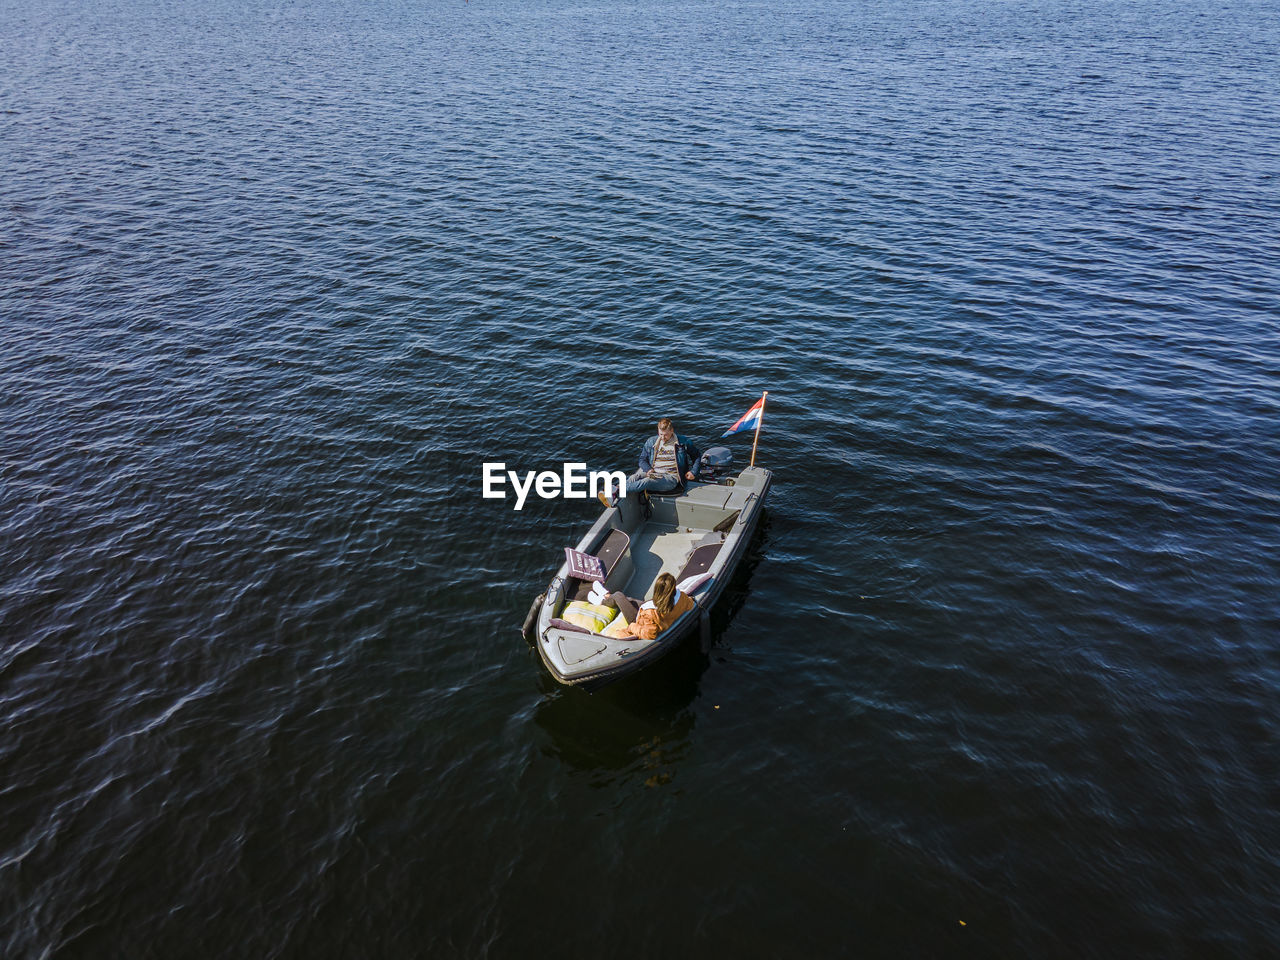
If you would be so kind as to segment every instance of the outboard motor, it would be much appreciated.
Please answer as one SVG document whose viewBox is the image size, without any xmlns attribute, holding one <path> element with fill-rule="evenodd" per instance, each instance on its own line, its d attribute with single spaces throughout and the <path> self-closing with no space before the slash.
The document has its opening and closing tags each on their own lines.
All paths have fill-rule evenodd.
<svg viewBox="0 0 1280 960">
<path fill-rule="evenodd" d="M 700 479 L 706 482 L 715 482 L 719 479 L 726 476 L 731 472 L 733 461 L 733 454 L 730 448 L 722 446 L 708 448 L 703 454 L 700 461 Z"/>
</svg>

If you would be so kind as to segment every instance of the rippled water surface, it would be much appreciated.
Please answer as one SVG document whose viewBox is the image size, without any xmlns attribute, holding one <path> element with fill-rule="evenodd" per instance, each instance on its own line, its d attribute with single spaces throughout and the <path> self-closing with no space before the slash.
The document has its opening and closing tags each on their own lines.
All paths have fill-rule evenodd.
<svg viewBox="0 0 1280 960">
<path fill-rule="evenodd" d="M 577 3 L 548 0 L 397 3 L 0 0 L 0 956 L 23 957 L 1265 957 L 1280 943 L 1280 321 L 1280 23 L 1274 2 L 1087 2 Z M 516 631 L 529 603 L 597 512 L 580 501 L 482 501 L 481 463 L 540 470 L 570 460 L 627 468 L 660 414 L 704 445 L 769 389 L 760 461 L 777 473 L 764 525 L 714 624 L 712 649 L 683 648 L 649 672 L 594 695 L 557 687 Z"/>
</svg>

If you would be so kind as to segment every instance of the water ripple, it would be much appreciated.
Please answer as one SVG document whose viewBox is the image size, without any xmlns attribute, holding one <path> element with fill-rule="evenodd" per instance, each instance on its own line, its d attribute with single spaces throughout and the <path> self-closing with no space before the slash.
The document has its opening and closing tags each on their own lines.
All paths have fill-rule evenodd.
<svg viewBox="0 0 1280 960">
<path fill-rule="evenodd" d="M 814 9 L 753 3 L 572 4 L 494 0 L 413 6 L 139 3 L 124 10 L 76 3 L 0 8 L 0 691 L 0 950 L 5 956 L 596 955 L 602 943 L 653 953 L 844 954 L 853 940 L 871 955 L 1262 956 L 1279 935 L 1278 709 L 1280 284 L 1278 37 L 1269 5 L 835 3 Z M 771 398 L 760 458 L 778 475 L 763 530 L 714 621 L 711 650 L 682 650 L 647 675 L 594 697 L 555 687 L 514 629 L 593 509 L 533 500 L 521 511 L 479 497 L 483 461 L 530 471 L 570 460 L 628 469 L 658 414 L 708 444 L 766 388 Z M 548 925 L 582 889 L 597 894 L 587 915 Z"/>
</svg>

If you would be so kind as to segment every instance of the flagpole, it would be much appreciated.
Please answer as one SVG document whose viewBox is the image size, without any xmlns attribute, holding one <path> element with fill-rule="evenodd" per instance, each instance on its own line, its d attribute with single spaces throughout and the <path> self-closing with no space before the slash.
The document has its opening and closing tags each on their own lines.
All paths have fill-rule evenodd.
<svg viewBox="0 0 1280 960">
<path fill-rule="evenodd" d="M 759 436 L 762 425 L 766 400 L 769 392 L 764 390 L 761 401 L 760 415 L 757 422 L 749 467 L 754 467 L 754 463 Z"/>
</svg>

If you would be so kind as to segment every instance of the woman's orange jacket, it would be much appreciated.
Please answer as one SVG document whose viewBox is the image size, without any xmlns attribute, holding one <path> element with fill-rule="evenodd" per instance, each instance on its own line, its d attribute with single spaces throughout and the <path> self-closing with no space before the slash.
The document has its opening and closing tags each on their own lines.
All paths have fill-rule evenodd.
<svg viewBox="0 0 1280 960">
<path fill-rule="evenodd" d="M 654 639 L 672 625 L 678 618 L 695 606 L 688 594 L 680 593 L 671 609 L 664 613 L 659 613 L 655 608 L 641 609 L 638 613 L 635 622 L 627 628 L 631 635 L 641 639 L 650 640 Z"/>
</svg>

